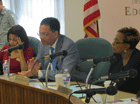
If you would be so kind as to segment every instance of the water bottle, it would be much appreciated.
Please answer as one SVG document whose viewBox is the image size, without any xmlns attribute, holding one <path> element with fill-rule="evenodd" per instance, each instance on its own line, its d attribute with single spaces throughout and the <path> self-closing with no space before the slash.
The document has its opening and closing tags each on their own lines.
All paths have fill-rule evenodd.
<svg viewBox="0 0 140 104">
<path fill-rule="evenodd" d="M 64 69 L 64 72 L 62 76 L 63 77 L 64 87 L 65 87 L 69 88 L 70 86 L 70 74 L 68 73 L 68 69 Z"/>
<path fill-rule="evenodd" d="M 3 71 L 4 75 L 8 75 L 8 60 L 5 60 L 3 66 Z"/>
</svg>

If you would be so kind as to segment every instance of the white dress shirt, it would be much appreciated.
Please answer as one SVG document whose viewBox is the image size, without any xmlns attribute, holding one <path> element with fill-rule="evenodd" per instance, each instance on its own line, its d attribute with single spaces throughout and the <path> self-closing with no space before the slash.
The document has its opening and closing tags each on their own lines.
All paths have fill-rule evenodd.
<svg viewBox="0 0 140 104">
<path fill-rule="evenodd" d="M 54 54 L 55 52 L 56 44 L 58 40 L 58 38 L 52 46 L 49 46 L 54 48 Z M 39 69 L 38 76 L 40 79 L 43 75 L 41 71 Z M 49 48 L 49 54 L 51 54 L 51 49 Z M 51 66 L 52 68 L 52 63 Z"/>
</svg>

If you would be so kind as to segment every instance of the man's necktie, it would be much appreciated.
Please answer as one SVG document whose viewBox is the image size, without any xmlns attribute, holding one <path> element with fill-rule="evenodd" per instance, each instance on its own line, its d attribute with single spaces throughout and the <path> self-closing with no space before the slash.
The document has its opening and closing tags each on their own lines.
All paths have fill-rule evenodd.
<svg viewBox="0 0 140 104">
<path fill-rule="evenodd" d="M 53 70 L 56 70 L 55 62 L 55 58 L 52 62 Z M 51 51 L 51 54 L 54 54 L 54 48 L 52 47 L 50 47 Z"/>
</svg>

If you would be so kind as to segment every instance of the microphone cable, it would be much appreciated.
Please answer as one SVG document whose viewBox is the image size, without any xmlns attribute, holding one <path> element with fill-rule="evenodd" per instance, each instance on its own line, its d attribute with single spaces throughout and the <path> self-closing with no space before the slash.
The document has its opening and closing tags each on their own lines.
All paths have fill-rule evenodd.
<svg viewBox="0 0 140 104">
<path fill-rule="evenodd" d="M 74 66 L 71 71 L 70 76 L 72 73 L 74 69 L 75 69 L 77 65 L 83 62 L 86 62 L 83 60 L 81 61 L 74 65 Z M 72 79 L 77 83 L 78 87 L 80 87 L 81 90 L 84 90 L 82 88 L 83 84 L 82 86 L 77 82 L 79 81 L 77 81 L 71 76 L 71 80 Z M 37 61 L 38 60 L 36 60 L 31 69 L 31 72 L 34 77 L 37 76 L 33 74 L 32 70 L 34 67 Z M 72 92 L 69 96 L 69 104 L 70 104 L 70 98 L 73 93 Z M 44 88 L 44 86 L 43 82 L 42 82 L 37 78 L 39 82 L 41 82 Z M 92 98 L 97 104 L 97 101 L 92 97 Z M 82 93 L 82 97 L 83 99 L 83 95 Z M 43 58 L 42 56 L 41 60 Z M 91 84 L 90 83 L 90 85 L 91 85 Z"/>
<path fill-rule="evenodd" d="M 73 78 L 72 77 L 72 76 L 70 77 L 77 83 L 78 87 L 80 87 L 81 91 L 82 90 L 82 86 Z M 33 64 L 33 65 L 31 69 L 31 72 L 34 78 L 35 77 L 37 76 L 33 74 L 32 70 L 34 67 L 37 61 Z M 69 74 L 71 75 L 72 72 L 76 66 L 82 62 L 83 62 L 85 61 L 81 61 L 76 64 L 75 65 L 72 69 L 71 73 Z M 44 86 L 43 82 L 42 82 L 37 78 L 39 81 L 40 82 L 41 82 L 43 86 L 44 88 Z M 41 59 L 43 58 L 45 57 L 41 57 Z M 83 98 L 83 93 L 82 96 Z"/>
<path fill-rule="evenodd" d="M 70 76 L 77 65 L 83 62 L 85 62 L 85 60 L 83 60 L 81 61 L 74 65 L 74 66 L 71 71 Z M 81 85 L 77 82 L 79 81 L 77 81 L 71 76 L 72 79 L 77 83 L 78 87 L 80 87 L 81 90 L 83 90 Z M 70 94 L 69 97 L 69 104 L 70 104 L 70 98 L 71 96 L 74 92 Z M 92 98 L 95 102 L 96 103 L 98 102 L 92 97 Z M 82 96 L 81 98 L 83 98 L 83 93 Z M 90 86 L 91 88 L 91 83 Z M 86 62 L 87 62 L 87 61 L 86 60 Z"/>
<path fill-rule="evenodd" d="M 69 96 L 69 104 L 72 104 L 70 102 L 70 98 L 74 92 L 72 92 Z M 98 102 L 92 97 L 92 98 L 95 102 L 96 103 Z"/>
<path fill-rule="evenodd" d="M 77 67 L 76 66 L 82 62 L 83 62 L 85 61 L 81 61 L 79 62 L 76 64 L 75 64 L 70 73 L 70 75 L 72 74 L 73 70 Z M 77 81 L 71 76 L 71 80 L 72 78 L 77 84 L 79 88 L 80 86 L 81 91 L 82 90 L 82 86 L 77 82 L 79 81 Z M 83 93 L 82 96 L 83 98 Z"/>
<path fill-rule="evenodd" d="M 80 87 L 81 91 L 82 90 L 82 86 L 73 78 L 72 77 L 72 76 L 70 77 L 77 83 L 78 87 Z M 31 74 L 32 72 L 33 77 L 35 77 L 37 76 L 33 74 L 32 70 L 34 67 L 37 61 L 36 60 L 31 69 Z M 85 61 L 81 61 L 76 64 L 75 65 L 72 69 L 71 73 L 69 74 L 71 75 L 72 72 L 76 66 L 82 62 L 83 62 Z M 42 82 L 37 78 L 39 81 L 40 82 L 41 82 L 43 86 L 44 88 L 44 86 L 43 82 Z M 44 58 L 45 57 L 41 57 L 40 59 Z M 83 93 L 82 96 L 83 98 Z"/>
<path fill-rule="evenodd" d="M 74 92 L 72 92 L 69 96 L 69 104 L 72 104 L 70 102 L 70 98 Z"/>
</svg>

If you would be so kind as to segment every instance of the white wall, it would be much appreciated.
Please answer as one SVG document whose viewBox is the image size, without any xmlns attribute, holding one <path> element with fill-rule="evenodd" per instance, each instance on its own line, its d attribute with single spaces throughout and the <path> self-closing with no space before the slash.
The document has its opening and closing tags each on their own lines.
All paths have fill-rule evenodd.
<svg viewBox="0 0 140 104">
<path fill-rule="evenodd" d="M 65 16 L 65 35 L 72 39 L 74 41 L 78 40 L 79 39 L 84 38 L 83 23 L 83 10 L 84 0 L 64 0 Z"/>
<path fill-rule="evenodd" d="M 103 38 L 106 39 L 110 42 L 112 43 L 114 38 L 115 38 L 116 34 L 118 29 L 125 27 L 131 27 L 135 28 L 140 31 L 140 22 L 139 24 L 140 18 L 140 0 L 98 0 L 99 2 L 100 9 L 101 13 L 101 18 L 99 22 L 100 26 L 99 29 L 101 34 L 99 35 Z M 140 49 L 140 42 L 137 47 L 138 48 Z"/>
<path fill-rule="evenodd" d="M 123 27 L 133 27 L 139 30 L 140 32 L 140 22 L 139 24 L 140 18 L 140 0 L 98 0 L 100 10 L 101 14 L 101 18 L 99 21 L 99 33 L 100 37 L 105 39 L 112 43 L 113 40 L 116 34 L 117 30 Z M 79 39 L 84 38 L 85 32 L 84 34 L 83 27 L 83 11 L 84 1 L 86 0 L 64 0 L 65 12 L 65 31 L 66 35 L 75 41 Z M 126 17 L 125 12 L 125 7 L 131 7 L 127 9 L 127 14 L 129 14 L 129 16 L 127 15 Z M 139 42 L 138 47 L 140 50 L 140 44 Z M 138 11 L 137 15 L 134 14 L 136 14 L 136 10 Z"/>
</svg>

